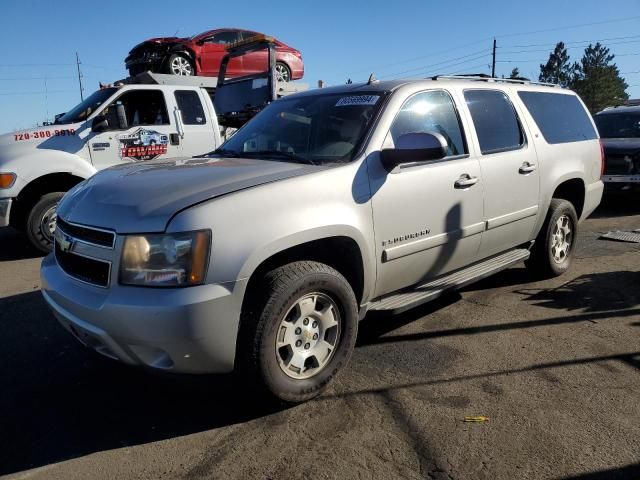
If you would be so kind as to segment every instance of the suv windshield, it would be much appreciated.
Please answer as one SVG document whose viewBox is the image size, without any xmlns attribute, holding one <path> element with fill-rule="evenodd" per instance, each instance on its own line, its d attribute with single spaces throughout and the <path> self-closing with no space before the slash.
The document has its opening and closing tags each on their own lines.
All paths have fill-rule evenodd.
<svg viewBox="0 0 640 480">
<path fill-rule="evenodd" d="M 624 113 L 611 113 L 596 115 L 594 119 L 600 134 L 601 138 L 640 138 L 640 112 L 632 113 Z"/>
<path fill-rule="evenodd" d="M 104 88 L 95 92 L 87 98 L 85 100 L 57 119 L 56 124 L 67 124 L 79 122 L 85 120 L 110 97 L 117 91 L 117 88 Z"/>
<path fill-rule="evenodd" d="M 384 92 L 369 93 L 359 92 L 355 94 L 323 94 L 278 100 L 267 107 L 214 152 L 223 155 L 305 162 L 314 164 L 328 162 L 347 162 L 353 159 L 367 133 L 382 102 Z"/>
</svg>

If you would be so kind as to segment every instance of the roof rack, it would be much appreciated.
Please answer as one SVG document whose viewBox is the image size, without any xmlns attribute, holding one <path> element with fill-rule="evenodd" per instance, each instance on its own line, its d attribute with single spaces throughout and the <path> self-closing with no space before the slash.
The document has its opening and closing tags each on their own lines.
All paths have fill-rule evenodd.
<svg viewBox="0 0 640 480">
<path fill-rule="evenodd" d="M 480 81 L 491 82 L 499 82 L 517 84 L 537 85 L 562 88 L 561 85 L 552 83 L 540 82 L 536 82 L 523 78 L 517 78 L 515 79 L 492 77 L 486 74 L 470 74 L 468 75 L 438 75 L 430 77 L 432 80 L 447 79 L 456 79 Z"/>
</svg>

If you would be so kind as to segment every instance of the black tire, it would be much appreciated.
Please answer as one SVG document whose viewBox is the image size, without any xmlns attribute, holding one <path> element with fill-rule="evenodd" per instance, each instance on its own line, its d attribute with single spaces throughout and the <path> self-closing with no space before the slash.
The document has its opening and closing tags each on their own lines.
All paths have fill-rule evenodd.
<svg viewBox="0 0 640 480">
<path fill-rule="evenodd" d="M 531 257 L 525 262 L 527 267 L 535 274 L 544 278 L 550 278 L 560 276 L 568 270 L 571 264 L 572 258 L 576 243 L 578 230 L 578 218 L 574 206 L 568 200 L 553 198 L 551 202 L 545 221 L 531 250 Z M 554 256 L 554 249 L 554 237 L 557 233 L 556 228 L 558 222 L 564 215 L 567 219 L 571 233 L 568 249 L 564 255 Z M 565 233 L 561 234 L 566 237 Z"/>
<path fill-rule="evenodd" d="M 55 214 L 55 209 L 65 192 L 52 192 L 44 195 L 35 203 L 29 212 L 26 219 L 25 232 L 30 243 L 39 251 L 46 254 L 51 251 L 53 244 L 53 232 L 46 229 L 51 225 L 55 226 L 55 217 L 51 218 L 51 214 Z"/>
<path fill-rule="evenodd" d="M 165 73 L 177 75 L 192 76 L 196 75 L 195 67 L 192 61 L 187 54 L 181 53 L 174 53 L 169 56 L 165 64 Z M 175 72 L 172 66 L 175 61 L 182 62 L 187 62 L 182 64 L 190 66 L 190 73 L 184 73 L 180 74 Z"/>
<path fill-rule="evenodd" d="M 247 385 L 279 403 L 292 404 L 304 402 L 321 394 L 342 368 L 348 363 L 356 341 L 358 324 L 358 306 L 353 290 L 345 278 L 336 270 L 324 264 L 310 261 L 299 261 L 276 268 L 267 274 L 242 315 L 237 358 L 238 372 Z M 331 299 L 339 312 L 338 324 L 339 332 L 335 340 L 335 347 L 323 366 L 309 378 L 292 378 L 281 365 L 280 353 L 276 348 L 276 336 L 283 328 L 281 323 L 300 300 L 317 292 Z M 299 349 L 308 348 L 306 344 Z"/>
<path fill-rule="evenodd" d="M 276 62 L 276 80 L 279 81 L 285 82 L 289 82 L 292 80 L 291 75 L 291 69 L 285 63 L 281 62 Z M 277 78 L 281 76 L 282 78 L 281 79 Z M 280 69 L 280 73 L 278 72 Z"/>
</svg>

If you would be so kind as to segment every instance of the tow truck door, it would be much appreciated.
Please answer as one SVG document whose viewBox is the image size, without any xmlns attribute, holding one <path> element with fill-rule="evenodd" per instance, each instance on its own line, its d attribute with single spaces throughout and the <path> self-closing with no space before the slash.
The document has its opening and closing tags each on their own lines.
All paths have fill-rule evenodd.
<svg viewBox="0 0 640 480">
<path fill-rule="evenodd" d="M 172 113 L 174 105 L 173 99 L 166 99 L 164 90 L 150 88 L 126 90 L 102 110 L 98 117 L 106 119 L 108 126 L 104 131 L 91 133 L 88 139 L 88 144 L 92 162 L 98 170 L 124 162 L 133 162 L 151 160 L 157 158 L 174 158 L 182 155 L 182 142 L 176 126 L 176 121 Z"/>
<path fill-rule="evenodd" d="M 208 95 L 204 89 L 182 89 L 178 88 L 172 93 L 176 111 L 180 117 L 175 119 L 179 122 L 178 130 L 182 141 L 182 153 L 186 156 L 200 155 L 211 152 L 219 146 L 220 142 L 217 119 L 208 106 L 212 104 L 203 95 Z"/>
</svg>

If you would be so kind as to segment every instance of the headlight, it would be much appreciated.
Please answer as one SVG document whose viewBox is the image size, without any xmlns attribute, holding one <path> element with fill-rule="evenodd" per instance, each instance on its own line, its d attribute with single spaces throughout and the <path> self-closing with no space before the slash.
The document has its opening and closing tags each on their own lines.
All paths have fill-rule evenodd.
<svg viewBox="0 0 640 480">
<path fill-rule="evenodd" d="M 133 285 L 167 287 L 196 285 L 204 283 L 209 257 L 211 238 L 210 230 L 201 231 L 167 234 L 131 235 L 126 237 L 124 245 L 120 267 L 120 283 Z"/>
</svg>

